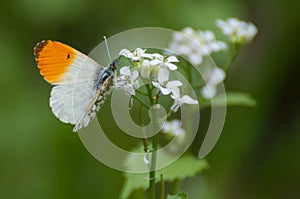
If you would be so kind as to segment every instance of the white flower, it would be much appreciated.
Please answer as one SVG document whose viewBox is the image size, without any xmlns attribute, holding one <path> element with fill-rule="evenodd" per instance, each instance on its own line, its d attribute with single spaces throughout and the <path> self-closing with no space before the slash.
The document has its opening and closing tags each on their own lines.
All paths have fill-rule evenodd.
<svg viewBox="0 0 300 199">
<path fill-rule="evenodd" d="M 254 24 L 243 21 L 236 18 L 229 18 L 225 21 L 221 20 L 220 19 L 216 21 L 217 26 L 221 29 L 224 35 L 229 36 L 232 42 L 241 43 L 250 42 L 254 37 L 257 33 L 258 30 Z"/>
<path fill-rule="evenodd" d="M 151 79 L 157 79 L 158 71 L 159 68 L 166 68 L 170 70 L 177 70 L 177 66 L 173 63 L 180 61 L 174 56 L 164 56 L 158 53 L 154 53 L 152 54 L 146 53 L 146 49 L 137 48 L 132 52 L 126 49 L 122 49 L 119 53 L 119 54 L 128 58 L 134 63 L 132 63 L 137 69 L 137 70 L 142 78 Z"/>
<path fill-rule="evenodd" d="M 176 119 L 174 120 L 165 122 L 163 127 L 162 132 L 166 134 L 170 134 L 176 137 L 176 140 L 181 144 L 183 144 L 185 140 L 185 133 L 186 133 L 184 129 L 182 128 L 181 127 L 181 121 Z"/>
<path fill-rule="evenodd" d="M 151 72 L 153 68 L 150 63 L 150 61 L 145 59 L 145 61 L 144 59 L 141 66 L 141 70 L 140 71 L 141 77 L 146 78 L 148 78 L 149 80 L 151 73 Z"/>
<path fill-rule="evenodd" d="M 190 62 L 194 65 L 198 65 L 202 63 L 203 57 L 204 56 L 208 56 L 213 52 L 217 52 L 221 50 L 225 50 L 228 46 L 223 42 L 215 40 L 215 36 L 213 32 L 209 31 L 196 31 L 189 27 L 182 29 L 182 33 L 174 33 L 173 36 L 172 42 L 170 43 L 169 48 L 173 51 L 181 55 L 187 56 Z"/>
<path fill-rule="evenodd" d="M 180 107 L 184 104 L 198 104 L 198 101 L 191 98 L 190 96 L 186 95 L 181 96 L 180 93 L 179 89 L 175 89 L 172 91 L 171 98 L 175 99 L 174 100 L 174 102 L 170 109 L 174 111 L 175 112 L 177 112 L 179 108 Z"/>
<path fill-rule="evenodd" d="M 177 62 L 178 62 L 180 61 L 176 58 L 178 57 L 172 56 L 168 56 L 170 57 L 167 57 L 161 65 L 164 66 L 165 66 L 170 70 L 176 70 L 177 68 L 178 67 L 174 64 L 172 63 Z"/>
<path fill-rule="evenodd" d="M 120 50 L 119 54 L 120 56 L 124 56 L 128 58 L 131 58 L 133 55 L 133 53 L 127 49 L 124 49 Z"/>
<path fill-rule="evenodd" d="M 129 67 L 127 66 L 125 66 L 120 69 L 120 75 L 117 79 L 115 85 L 116 88 L 119 88 L 123 90 L 126 94 L 131 95 L 135 95 L 135 89 L 139 88 L 139 81 L 135 79 L 137 79 L 139 75 L 137 70 L 135 70 L 131 72 Z"/>
<path fill-rule="evenodd" d="M 130 51 L 126 49 L 122 49 L 119 53 L 119 55 L 125 56 L 126 57 L 134 61 L 139 61 L 143 58 L 147 58 L 152 59 L 152 58 L 151 54 L 145 53 L 146 51 L 146 49 L 136 48 L 138 49 L 136 49 L 132 52 L 130 52 Z"/>
<path fill-rule="evenodd" d="M 152 83 L 156 88 L 160 89 L 160 90 L 163 95 L 167 95 L 174 91 L 174 89 L 176 89 L 180 86 L 182 86 L 182 82 L 178 81 L 180 80 L 169 81 L 169 70 L 168 70 L 164 68 L 160 68 L 158 72 L 158 79 L 157 77 L 158 82 L 156 82 L 152 81 Z"/>
<path fill-rule="evenodd" d="M 206 30 L 207 31 L 198 31 L 198 36 L 200 43 L 201 47 L 202 45 L 202 50 L 204 51 L 202 55 L 209 55 L 213 52 L 217 52 L 221 50 L 223 50 L 227 48 L 227 46 L 224 42 L 218 41 L 216 41 L 214 33 L 210 31 Z"/>
<path fill-rule="evenodd" d="M 172 71 L 177 69 L 177 66 L 174 64 L 172 63 L 176 62 L 180 62 L 179 61 L 176 56 L 171 56 L 164 58 L 163 56 L 159 57 L 160 56 L 154 56 L 158 53 L 154 54 L 151 55 L 156 59 L 151 60 L 150 63 L 153 66 L 158 65 L 158 66 L 163 68 L 167 68 Z"/>
<path fill-rule="evenodd" d="M 204 75 L 204 78 L 206 82 L 206 85 L 202 88 L 201 93 L 202 91 L 202 96 L 207 99 L 211 99 L 212 98 L 216 95 L 217 91 L 217 85 L 221 83 L 225 78 L 226 74 L 225 73 L 221 68 L 216 67 L 212 69 L 207 71 Z"/>
<path fill-rule="evenodd" d="M 150 55 L 153 57 L 151 58 L 155 60 L 156 59 L 162 61 L 164 57 L 164 56 L 158 53 L 154 53 Z"/>
</svg>

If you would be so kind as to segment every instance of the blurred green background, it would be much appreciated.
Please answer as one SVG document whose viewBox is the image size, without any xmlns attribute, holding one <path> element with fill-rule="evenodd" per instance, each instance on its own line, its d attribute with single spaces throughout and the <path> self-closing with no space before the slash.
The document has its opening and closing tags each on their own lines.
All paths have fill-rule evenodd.
<svg viewBox="0 0 300 199">
<path fill-rule="evenodd" d="M 204 184 L 193 184 L 198 189 L 203 189 L 204 199 L 261 198 L 300 198 L 300 161 L 297 156 L 300 151 L 300 114 L 299 97 L 300 85 L 298 77 L 300 64 L 299 52 L 300 38 L 300 21 L 299 2 L 294 1 L 248 0 L 243 1 L 233 0 L 223 1 L 219 0 L 203 1 L 189 0 L 181 1 L 177 0 L 127 1 L 49 0 L 0 0 L 0 91 L 0 198 L 58 198 L 87 198 L 97 198 L 114 199 L 118 197 L 124 178 L 122 173 L 111 169 L 101 164 L 90 155 L 83 146 L 77 135 L 72 133 L 72 126 L 59 122 L 51 112 L 48 101 L 51 87 L 39 74 L 33 56 L 33 46 L 42 39 L 50 39 L 62 41 L 75 47 L 83 52 L 87 53 L 101 41 L 103 35 L 111 36 L 125 30 L 138 27 L 155 26 L 179 30 L 186 26 L 191 26 L 197 29 L 217 29 L 214 25 L 215 19 L 233 16 L 252 21 L 258 26 L 259 33 L 253 43 L 244 50 L 236 61 L 226 80 L 225 85 L 228 90 L 248 92 L 257 100 L 258 104 L 255 108 L 234 107 L 228 109 L 225 127 L 217 145 L 207 157 L 211 169 L 202 175 Z M 126 141 L 115 139 L 126 145 Z"/>
</svg>

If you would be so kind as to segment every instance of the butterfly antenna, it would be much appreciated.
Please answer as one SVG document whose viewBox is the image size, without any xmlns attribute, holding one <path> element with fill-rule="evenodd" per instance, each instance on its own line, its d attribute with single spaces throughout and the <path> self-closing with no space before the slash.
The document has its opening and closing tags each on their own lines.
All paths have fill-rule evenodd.
<svg viewBox="0 0 300 199">
<path fill-rule="evenodd" d="M 109 49 L 107 41 L 106 36 L 103 36 L 105 42 L 106 48 L 110 62 L 111 63 L 112 62 Z"/>
</svg>

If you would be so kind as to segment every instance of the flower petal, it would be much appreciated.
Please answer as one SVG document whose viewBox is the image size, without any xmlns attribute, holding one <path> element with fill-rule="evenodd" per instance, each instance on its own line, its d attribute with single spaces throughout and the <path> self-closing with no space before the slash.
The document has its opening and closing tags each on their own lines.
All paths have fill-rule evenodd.
<svg viewBox="0 0 300 199">
<path fill-rule="evenodd" d="M 198 101 L 193 99 L 189 96 L 188 95 L 184 95 L 183 97 L 182 95 L 182 99 L 183 103 L 190 104 L 198 104 Z"/>
<path fill-rule="evenodd" d="M 166 62 L 170 62 L 168 63 L 173 62 L 179 62 L 179 61 L 176 56 L 169 56 L 168 58 L 167 56 Z"/>
<path fill-rule="evenodd" d="M 167 88 L 171 88 L 178 87 L 183 85 L 181 81 L 177 80 L 173 80 L 175 81 L 169 81 L 166 85 Z"/>
<path fill-rule="evenodd" d="M 169 69 L 173 71 L 177 69 L 177 66 L 175 64 L 169 63 L 165 63 L 165 64 Z"/>
<path fill-rule="evenodd" d="M 171 98 L 175 99 L 180 98 L 180 91 L 178 87 L 176 87 L 172 89 L 172 91 Z"/>
<path fill-rule="evenodd" d="M 152 81 L 153 86 L 155 86 L 155 87 L 160 89 L 161 87 L 161 85 L 159 83 Z"/>
<path fill-rule="evenodd" d="M 174 111 L 172 112 L 177 112 L 180 106 L 177 101 L 178 100 L 174 100 L 174 102 L 170 108 L 172 110 Z"/>
<path fill-rule="evenodd" d="M 168 81 L 169 77 L 169 70 L 168 70 L 164 68 L 160 68 L 158 74 L 158 80 L 160 84 L 162 84 Z"/>
<path fill-rule="evenodd" d="M 131 75 L 130 68 L 127 66 L 125 66 L 120 69 L 120 74 L 127 76 L 130 76 Z"/>
<path fill-rule="evenodd" d="M 153 58 L 151 54 L 145 53 L 144 52 L 141 56 L 141 57 L 151 59 Z"/>
<path fill-rule="evenodd" d="M 150 55 L 155 59 L 159 59 L 158 60 L 162 61 L 164 57 L 162 57 L 164 56 L 158 53 L 154 53 Z"/>
<path fill-rule="evenodd" d="M 164 63 L 160 60 L 156 59 L 152 60 L 151 59 L 150 64 L 151 66 L 155 66 L 159 64 Z"/>
<path fill-rule="evenodd" d="M 130 58 L 134 55 L 127 49 L 122 49 L 119 53 L 119 55 L 126 56 L 124 57 Z"/>
<path fill-rule="evenodd" d="M 161 87 L 160 86 L 160 90 L 163 95 L 167 95 L 171 93 L 171 90 L 167 88 Z"/>
<path fill-rule="evenodd" d="M 130 81 L 133 82 L 139 75 L 138 71 L 136 70 L 134 70 L 134 72 L 133 70 L 130 78 Z"/>
</svg>

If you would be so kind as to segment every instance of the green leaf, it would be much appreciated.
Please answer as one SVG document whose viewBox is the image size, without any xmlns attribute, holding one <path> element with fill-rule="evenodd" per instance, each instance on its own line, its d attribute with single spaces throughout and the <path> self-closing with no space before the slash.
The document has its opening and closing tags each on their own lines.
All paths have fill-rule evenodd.
<svg viewBox="0 0 300 199">
<path fill-rule="evenodd" d="M 208 107 L 211 106 L 211 102 L 212 103 L 216 106 L 226 106 L 224 105 L 231 106 L 254 106 L 256 105 L 256 101 L 248 94 L 247 93 L 233 92 L 227 92 L 226 95 L 226 102 L 224 96 L 225 95 L 219 95 L 215 96 L 212 100 L 207 100 L 200 103 L 200 108 Z"/>
<path fill-rule="evenodd" d="M 162 173 L 165 181 L 169 181 L 171 182 L 177 179 L 181 179 L 180 180 L 184 179 L 188 177 L 192 177 L 204 170 L 209 168 L 207 161 L 204 159 L 200 159 L 195 157 L 191 155 L 184 155 L 172 164 L 171 165 L 160 170 L 159 169 L 156 173 L 158 177 Z"/>
<path fill-rule="evenodd" d="M 126 179 L 121 192 L 120 198 L 122 199 L 126 199 L 131 195 L 132 191 L 139 189 L 143 190 L 143 191 L 147 190 L 148 186 L 149 186 L 149 182 L 147 179 L 148 175 L 144 174 L 125 174 Z"/>
<path fill-rule="evenodd" d="M 177 160 L 172 164 L 160 170 L 156 171 L 156 179 L 157 179 L 156 183 L 159 182 L 160 174 L 163 174 L 164 181 L 168 181 L 171 182 L 177 179 L 183 180 L 188 177 L 192 177 L 209 167 L 207 161 L 204 159 L 200 159 L 195 157 L 191 155 L 184 155 Z M 150 174 L 145 173 L 141 174 L 125 174 L 126 179 L 123 188 L 121 192 L 121 199 L 127 199 L 134 190 L 141 189 L 145 191 L 148 189 L 149 183 L 148 179 Z M 136 161 L 136 162 L 131 161 L 132 165 L 135 169 L 141 162 Z M 161 157 L 170 156 L 166 153 L 161 153 Z"/>
</svg>

